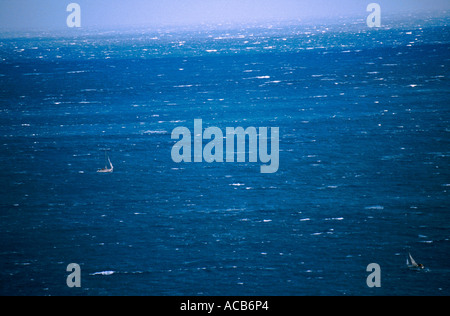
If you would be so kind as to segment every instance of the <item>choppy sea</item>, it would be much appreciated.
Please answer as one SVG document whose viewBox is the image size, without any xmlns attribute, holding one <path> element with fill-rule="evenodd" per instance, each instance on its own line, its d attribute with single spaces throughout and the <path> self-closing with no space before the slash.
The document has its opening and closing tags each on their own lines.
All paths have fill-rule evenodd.
<svg viewBox="0 0 450 316">
<path fill-rule="evenodd" d="M 332 23 L 295 23 L 216 27 L 104 30 L 73 30 L 62 32 L 1 33 L 0 47 L 0 295 L 450 295 L 450 135 L 449 86 L 450 48 L 449 17 L 410 17 L 406 19 L 386 19 L 382 28 L 370 29 L 361 21 L 336 21 Z M 180 125 L 193 130 L 195 119 L 203 119 L 203 127 L 280 127 L 280 163 L 278 173 L 260 174 L 260 163 L 176 163 L 171 160 L 172 130 Z M 381 288 L 368 288 L 366 281 L 368 264 L 377 263 L 381 268 Z M 66 266 L 76 262 L 81 268 L 81 288 L 68 288 Z M 427 268 L 419 271 L 406 268 L 408 252 Z M 105 164 L 105 150 L 114 165 L 114 173 L 102 174 L 95 172 Z"/>
</svg>

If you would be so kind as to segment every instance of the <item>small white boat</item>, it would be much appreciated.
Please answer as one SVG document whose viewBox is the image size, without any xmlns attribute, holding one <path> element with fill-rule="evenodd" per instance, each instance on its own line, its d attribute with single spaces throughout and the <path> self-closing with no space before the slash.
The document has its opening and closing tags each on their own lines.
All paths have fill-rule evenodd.
<svg viewBox="0 0 450 316">
<path fill-rule="evenodd" d="M 406 263 L 408 267 L 409 268 L 424 269 L 424 265 L 416 262 L 413 258 L 409 252 L 409 258 L 406 259 Z"/>
<path fill-rule="evenodd" d="M 114 169 L 114 168 L 110 160 L 109 155 L 107 158 L 107 162 L 109 163 L 110 167 L 109 169 L 106 165 L 105 168 L 101 169 L 98 170 L 97 173 L 112 173 Z M 105 160 L 106 158 L 106 150 L 105 152 Z"/>
</svg>

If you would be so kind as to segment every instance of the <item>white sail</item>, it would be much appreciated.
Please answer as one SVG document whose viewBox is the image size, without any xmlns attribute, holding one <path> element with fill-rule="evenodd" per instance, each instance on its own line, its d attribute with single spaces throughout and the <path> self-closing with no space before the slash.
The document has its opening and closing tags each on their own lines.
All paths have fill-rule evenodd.
<svg viewBox="0 0 450 316">
<path fill-rule="evenodd" d="M 110 165 L 110 168 L 111 172 L 112 172 L 114 168 L 108 155 L 108 161 Z"/>
<path fill-rule="evenodd" d="M 409 252 L 409 256 L 411 263 L 411 265 L 415 267 L 418 267 L 418 265 L 414 259 L 412 257 L 410 253 Z"/>
</svg>

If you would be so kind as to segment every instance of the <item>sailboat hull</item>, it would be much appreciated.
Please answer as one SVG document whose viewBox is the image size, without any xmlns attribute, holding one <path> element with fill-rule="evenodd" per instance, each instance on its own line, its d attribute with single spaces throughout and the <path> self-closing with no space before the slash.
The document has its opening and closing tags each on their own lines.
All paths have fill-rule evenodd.
<svg viewBox="0 0 450 316">
<path fill-rule="evenodd" d="M 112 173 L 113 171 L 113 169 L 109 169 L 105 170 L 98 170 L 97 173 Z"/>
</svg>

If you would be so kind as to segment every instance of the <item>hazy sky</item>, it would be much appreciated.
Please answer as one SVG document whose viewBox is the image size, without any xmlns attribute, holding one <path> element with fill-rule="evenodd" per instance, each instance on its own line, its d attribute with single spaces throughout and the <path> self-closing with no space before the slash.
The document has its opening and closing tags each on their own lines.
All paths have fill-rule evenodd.
<svg viewBox="0 0 450 316">
<path fill-rule="evenodd" d="M 240 22 L 252 21 L 277 20 L 290 20 L 315 17 L 325 17 L 349 15 L 361 15 L 361 19 L 367 17 L 366 8 L 369 3 L 374 2 L 381 4 L 382 12 L 389 13 L 424 10 L 450 10 L 450 0 L 285 0 L 0 0 L 0 28 L 5 28 L 30 30 L 44 28 L 66 28 L 66 19 L 69 14 L 66 10 L 67 5 L 72 2 L 78 3 L 81 7 L 82 28 L 88 28 L 93 26 L 160 25 Z"/>
</svg>

